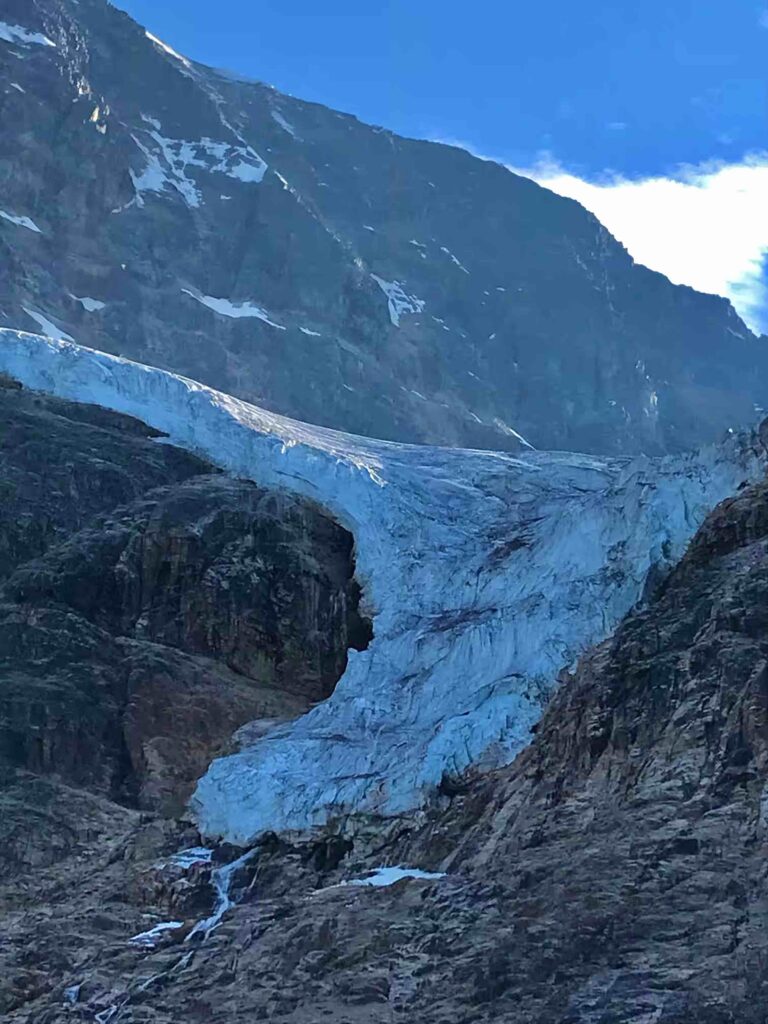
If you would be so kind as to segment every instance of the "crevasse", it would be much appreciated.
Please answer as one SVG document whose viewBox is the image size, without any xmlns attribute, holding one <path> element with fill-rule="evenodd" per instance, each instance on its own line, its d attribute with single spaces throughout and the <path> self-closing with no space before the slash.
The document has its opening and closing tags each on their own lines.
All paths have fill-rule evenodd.
<svg viewBox="0 0 768 1024">
<path fill-rule="evenodd" d="M 0 369 L 34 388 L 134 415 L 169 435 L 169 441 L 202 453 L 225 469 L 268 487 L 284 488 L 318 501 L 355 535 L 358 572 L 376 635 L 366 652 L 350 652 L 348 668 L 330 699 L 294 722 L 274 729 L 246 751 L 215 761 L 198 785 L 191 804 L 202 833 L 244 846 L 265 831 L 304 830 L 351 812 L 396 814 L 419 805 L 443 776 L 478 762 L 489 766 L 509 761 L 525 743 L 541 711 L 542 695 L 586 646 L 606 636 L 642 594 L 650 568 L 674 563 L 711 506 L 765 471 L 765 451 L 754 435 L 736 436 L 692 454 L 658 459 L 604 459 L 568 453 L 496 453 L 404 445 L 360 438 L 280 417 L 176 375 L 63 342 L 5 330 L 0 331 Z"/>
</svg>

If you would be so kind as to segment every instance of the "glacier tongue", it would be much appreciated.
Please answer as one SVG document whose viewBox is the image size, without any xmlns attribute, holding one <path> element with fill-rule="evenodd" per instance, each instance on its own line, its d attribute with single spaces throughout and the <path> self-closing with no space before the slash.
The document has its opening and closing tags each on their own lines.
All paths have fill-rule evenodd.
<svg viewBox="0 0 768 1024">
<path fill-rule="evenodd" d="M 280 417 L 176 375 L 60 341 L 0 329 L 0 369 L 32 387 L 130 414 L 169 434 L 171 442 L 202 452 L 223 468 L 265 486 L 285 488 L 319 501 L 355 535 L 358 571 L 368 611 L 374 615 L 374 639 L 365 652 L 350 652 L 349 666 L 331 698 L 295 722 L 278 727 L 243 752 L 215 761 L 199 783 L 191 804 L 202 832 L 243 846 L 265 831 L 303 830 L 355 810 L 393 815 L 418 805 L 443 776 L 477 761 L 490 766 L 510 760 L 527 741 L 541 710 L 541 695 L 588 644 L 604 638 L 641 595 L 651 566 L 674 563 L 709 509 L 747 480 L 765 473 L 765 452 L 752 436 L 737 437 L 686 456 L 627 460 L 527 451 L 519 455 L 401 445 L 355 437 Z"/>
</svg>

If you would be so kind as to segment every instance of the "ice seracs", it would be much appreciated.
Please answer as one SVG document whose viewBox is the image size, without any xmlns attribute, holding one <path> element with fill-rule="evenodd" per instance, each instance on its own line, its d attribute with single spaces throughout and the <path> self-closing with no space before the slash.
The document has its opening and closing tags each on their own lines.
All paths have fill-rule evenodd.
<svg viewBox="0 0 768 1024">
<path fill-rule="evenodd" d="M 606 636 L 642 595 L 650 571 L 673 565 L 709 510 L 743 483 L 766 473 L 766 451 L 755 435 L 735 436 L 685 457 L 610 459 L 524 449 L 515 454 L 401 445 L 360 438 L 286 419 L 172 374 L 70 344 L 0 330 L 0 369 L 28 386 L 135 415 L 168 435 L 168 441 L 201 452 L 225 469 L 261 484 L 308 496 L 325 506 L 355 536 L 357 568 L 367 612 L 374 616 L 374 638 L 366 651 L 350 652 L 347 670 L 329 699 L 292 723 L 282 724 L 239 753 L 214 761 L 194 792 L 192 808 L 202 833 L 246 847 L 266 831 L 305 830 L 352 812 L 392 815 L 419 805 L 443 779 L 475 763 L 490 767 L 510 760 L 525 744 L 559 672 L 590 644 Z"/>
</svg>

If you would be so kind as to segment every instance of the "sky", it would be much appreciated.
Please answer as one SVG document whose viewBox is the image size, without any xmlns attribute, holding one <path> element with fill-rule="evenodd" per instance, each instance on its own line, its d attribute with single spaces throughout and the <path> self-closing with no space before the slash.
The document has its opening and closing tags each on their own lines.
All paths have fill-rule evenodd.
<svg viewBox="0 0 768 1024">
<path fill-rule="evenodd" d="M 326 104 L 406 135 L 455 143 L 528 175 L 590 207 L 636 258 L 682 283 L 729 297 L 753 329 L 768 332 L 768 293 L 765 265 L 768 250 L 768 0 L 548 0 L 536 4 L 519 0 L 323 0 L 137 0 L 114 0 L 151 31 L 188 57 L 263 80 L 290 94 Z"/>
</svg>

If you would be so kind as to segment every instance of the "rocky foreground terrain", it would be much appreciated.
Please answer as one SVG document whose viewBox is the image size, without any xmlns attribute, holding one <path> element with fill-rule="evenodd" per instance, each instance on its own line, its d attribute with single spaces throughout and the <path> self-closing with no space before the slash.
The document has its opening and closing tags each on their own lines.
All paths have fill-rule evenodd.
<svg viewBox="0 0 768 1024">
<path fill-rule="evenodd" d="M 725 300 L 678 286 L 633 261 L 588 211 L 495 164 L 446 145 L 407 139 L 344 114 L 192 62 L 152 37 L 108 0 L 0 0 L 0 327 L 35 331 L 172 370 L 271 410 L 310 422 L 378 438 L 515 451 L 523 438 L 536 448 L 610 454 L 677 452 L 717 439 L 725 429 L 751 424 L 768 405 L 766 353 Z"/>
<path fill-rule="evenodd" d="M 2 530 L 18 563 L 3 584 L 3 615 L 30 623 L 28 635 L 2 630 L 28 679 L 18 692 L 35 695 L 28 706 L 4 699 L 3 726 L 20 734 L 3 777 L 3 848 L 0 1005 L 7 1021 L 41 1024 L 78 1020 L 141 1022 L 318 1021 L 447 1024 L 761 1024 L 766 1020 L 768 696 L 765 605 L 768 594 L 768 484 L 748 486 L 709 515 L 682 561 L 649 601 L 565 676 L 530 744 L 507 769 L 446 779 L 430 808 L 383 823 L 371 818 L 339 821 L 301 844 L 267 836 L 253 851 L 200 849 L 200 838 L 172 808 L 166 761 L 125 766 L 138 749 L 105 688 L 78 669 L 82 700 L 125 733 L 126 758 L 119 772 L 108 744 L 99 759 L 91 738 L 73 764 L 74 748 L 46 743 L 45 723 L 57 712 L 33 680 L 55 671 L 74 694 L 68 641 L 56 663 L 44 661 L 47 628 L 79 645 L 79 664 L 98 668 L 117 643 L 143 666 L 159 646 L 173 696 L 175 657 L 208 669 L 215 679 L 191 676 L 219 710 L 203 717 L 232 724 L 248 694 L 268 715 L 289 714 L 334 682 L 307 669 L 301 686 L 289 690 L 265 652 L 263 674 L 242 671 L 248 646 L 236 631 L 211 650 L 194 630 L 194 607 L 182 616 L 151 600 L 154 557 L 136 564 L 123 532 L 152 552 L 145 522 L 159 523 L 175 507 L 173 551 L 177 560 L 200 529 L 198 500 L 242 485 L 222 480 L 194 458 L 151 439 L 136 421 L 7 389 L 1 397 L 29 438 L 4 454 L 3 481 L 14 479 L 18 504 Z M 349 540 L 311 509 L 293 506 L 279 522 L 288 531 L 293 516 L 314 524 L 315 579 L 334 605 L 347 607 L 347 641 L 364 636 L 365 626 L 355 615 Z M 93 599 L 92 559 L 102 552 L 104 594 L 115 593 L 114 566 L 130 582 L 132 566 L 145 565 L 144 601 L 124 582 L 121 603 Z M 388 863 L 445 873 L 437 879 L 405 879 L 385 887 L 350 885 Z M 62 477 L 35 491 L 35 460 L 50 452 L 55 427 Z M 71 503 L 78 468 L 102 466 L 109 484 Z M 215 702 L 235 670 L 243 688 L 225 709 Z M 68 573 L 71 544 L 81 546 L 82 587 Z M 163 715 L 143 721 L 146 738 L 163 736 Z M 307 650 L 308 620 L 300 615 L 290 621 Z M 238 904 L 197 930 L 223 898 Z M 137 472 L 121 476 L 120 453 L 128 450 Z M 175 722 L 197 741 L 200 718 Z M 213 545 L 214 585 L 226 574 Z M 20 653 L 36 644 L 40 652 L 25 669 Z M 24 536 L 10 534 L 10 522 L 29 522 Z M 131 942 L 161 922 L 175 926 Z M 238 859 L 225 886 L 222 865 Z M 248 485 L 257 506 L 271 500 Z M 183 576 L 200 563 L 186 555 Z M 339 670 L 343 649 L 327 656 Z M 95 645 L 79 639 L 98 628 Z"/>
</svg>

